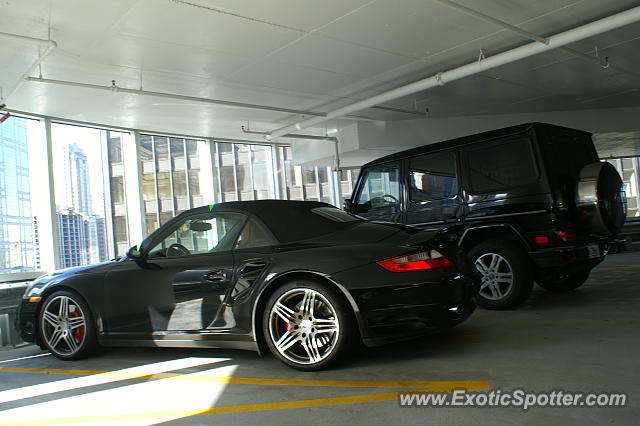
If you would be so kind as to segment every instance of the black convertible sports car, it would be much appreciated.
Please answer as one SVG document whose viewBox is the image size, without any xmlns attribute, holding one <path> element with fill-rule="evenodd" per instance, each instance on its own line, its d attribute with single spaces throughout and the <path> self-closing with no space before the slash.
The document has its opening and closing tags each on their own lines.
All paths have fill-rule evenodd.
<svg viewBox="0 0 640 426">
<path fill-rule="evenodd" d="M 98 346 L 221 347 L 263 351 L 267 348 L 286 365 L 303 370 L 321 369 L 337 361 L 358 339 L 370 346 L 419 335 L 429 330 L 455 325 L 465 320 L 475 308 L 473 295 L 477 287 L 475 269 L 456 244 L 457 231 L 428 232 L 402 225 L 368 221 L 321 202 L 265 200 L 223 203 L 189 210 L 168 221 L 120 260 L 63 270 L 36 279 L 28 288 L 21 303 L 18 320 L 23 339 L 36 342 L 59 358 L 69 360 L 85 356 Z"/>
</svg>

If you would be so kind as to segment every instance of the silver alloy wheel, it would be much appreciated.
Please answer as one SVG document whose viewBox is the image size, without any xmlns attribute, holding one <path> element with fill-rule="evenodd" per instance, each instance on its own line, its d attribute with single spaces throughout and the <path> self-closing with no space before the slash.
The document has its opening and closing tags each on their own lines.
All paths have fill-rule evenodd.
<svg viewBox="0 0 640 426">
<path fill-rule="evenodd" d="M 78 303 L 68 296 L 61 295 L 48 300 L 43 309 L 41 319 L 41 328 L 42 336 L 51 350 L 60 355 L 69 356 L 77 352 L 86 338 L 86 326 L 85 315 Z"/>
<path fill-rule="evenodd" d="M 505 297 L 511 291 L 513 284 L 513 271 L 508 261 L 503 257 L 495 253 L 487 253 L 480 256 L 475 262 L 476 269 L 480 272 L 482 276 L 479 294 L 483 297 L 490 300 L 499 300 Z"/>
<path fill-rule="evenodd" d="M 277 351 L 289 361 L 300 364 L 315 364 L 324 360 L 331 354 L 337 343 L 340 332 L 340 327 L 335 308 L 320 292 L 307 288 L 295 288 L 286 292 L 279 297 L 274 304 L 269 315 L 269 327 L 270 337 Z"/>
</svg>

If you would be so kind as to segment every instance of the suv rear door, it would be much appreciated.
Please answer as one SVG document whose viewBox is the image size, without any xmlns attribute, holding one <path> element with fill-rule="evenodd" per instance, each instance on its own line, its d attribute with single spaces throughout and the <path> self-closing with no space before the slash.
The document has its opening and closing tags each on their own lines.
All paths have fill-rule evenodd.
<svg viewBox="0 0 640 426">
<path fill-rule="evenodd" d="M 459 221 L 462 214 L 461 201 L 459 197 L 459 190 L 456 155 L 455 150 L 447 150 L 405 159 L 406 164 L 408 181 L 407 186 L 407 200 L 406 223 L 423 227 L 434 228 L 442 227 L 449 223 Z"/>
</svg>

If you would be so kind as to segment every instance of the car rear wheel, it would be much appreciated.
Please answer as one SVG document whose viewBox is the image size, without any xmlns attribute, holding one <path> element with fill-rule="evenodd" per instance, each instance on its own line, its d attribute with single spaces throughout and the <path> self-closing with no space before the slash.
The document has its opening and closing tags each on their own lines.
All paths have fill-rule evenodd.
<svg viewBox="0 0 640 426">
<path fill-rule="evenodd" d="M 53 293 L 47 297 L 40 312 L 39 321 L 39 327 L 41 340 L 45 347 L 56 357 L 63 360 L 75 360 L 86 356 L 97 348 L 97 339 L 95 326 L 89 306 L 79 295 L 66 290 L 62 290 Z"/>
<path fill-rule="evenodd" d="M 538 285 L 546 290 L 556 292 L 568 291 L 576 289 L 585 283 L 589 276 L 591 271 L 587 270 L 588 271 L 579 272 L 565 275 L 553 280 L 537 280 Z"/>
<path fill-rule="evenodd" d="M 532 289 L 533 283 L 530 264 L 525 253 L 517 244 L 506 241 L 496 240 L 483 243 L 470 250 L 469 255 L 481 277 L 481 283 L 477 298 L 478 305 L 488 309 L 513 309 L 527 299 Z"/>
<path fill-rule="evenodd" d="M 290 367 L 305 371 L 320 370 L 336 363 L 345 356 L 351 343 L 353 323 L 350 310 L 334 290 L 323 284 L 305 280 L 287 283 L 276 290 L 268 300 L 263 316 L 263 330 L 268 346 L 275 357 Z"/>
</svg>

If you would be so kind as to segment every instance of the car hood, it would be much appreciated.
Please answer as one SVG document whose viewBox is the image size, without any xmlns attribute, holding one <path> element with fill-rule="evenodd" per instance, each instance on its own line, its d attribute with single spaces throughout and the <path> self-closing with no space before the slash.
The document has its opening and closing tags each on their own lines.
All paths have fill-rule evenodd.
<svg viewBox="0 0 640 426">
<path fill-rule="evenodd" d="M 99 263 L 74 267 L 57 270 L 45 275 L 43 275 L 37 278 L 31 283 L 30 287 L 41 286 L 44 284 L 49 284 L 72 275 L 88 273 L 94 273 L 103 272 L 117 261 L 113 260 L 110 260 Z"/>
</svg>

